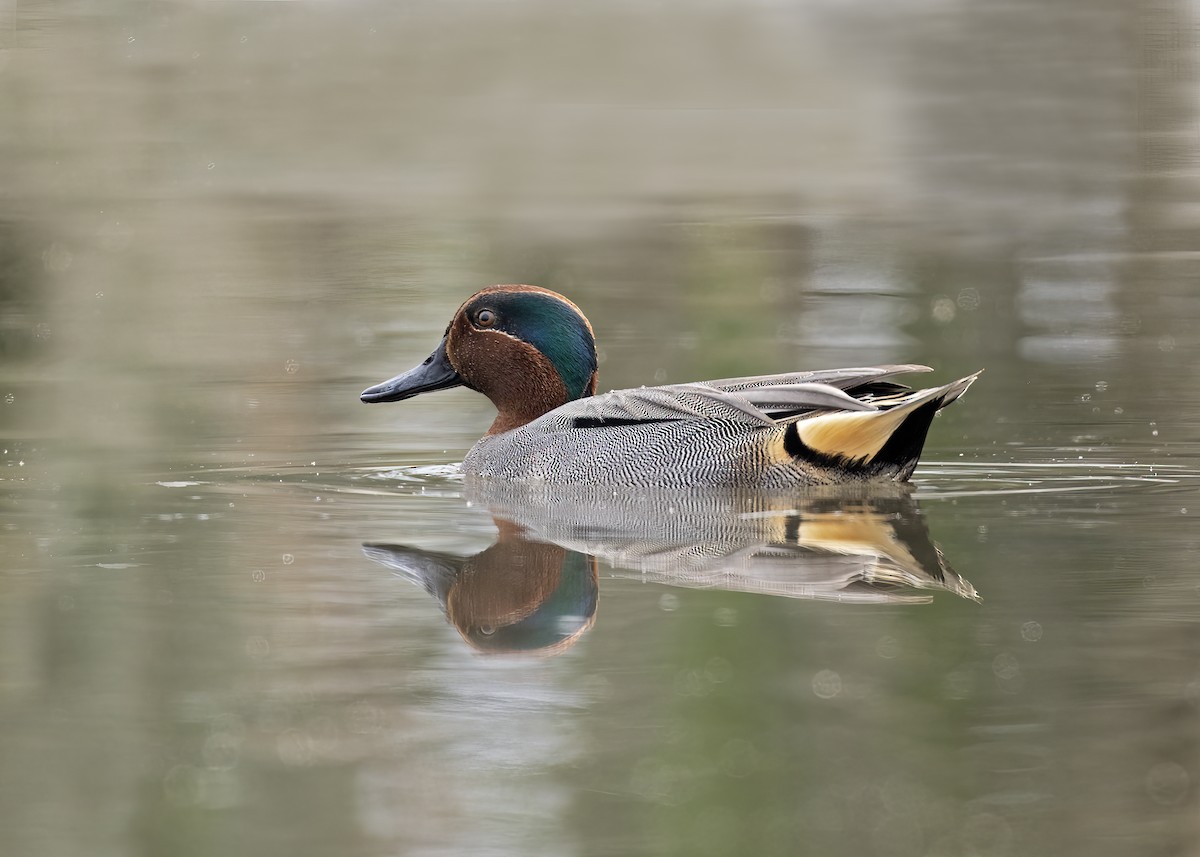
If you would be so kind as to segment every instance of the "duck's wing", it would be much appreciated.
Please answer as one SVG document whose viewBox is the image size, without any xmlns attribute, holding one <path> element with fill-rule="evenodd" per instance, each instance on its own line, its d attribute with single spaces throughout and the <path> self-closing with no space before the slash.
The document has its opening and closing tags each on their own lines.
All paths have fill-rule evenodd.
<svg viewBox="0 0 1200 857">
<path fill-rule="evenodd" d="M 772 425 L 777 420 L 812 411 L 868 411 L 876 409 L 871 400 L 908 392 L 910 388 L 888 380 L 903 373 L 932 371 L 929 367 L 913 364 L 848 368 L 732 378 L 686 384 L 618 390 L 570 403 L 547 415 L 558 427 L 589 428 L 683 419 L 722 419 L 754 425 Z"/>
<path fill-rule="evenodd" d="M 755 387 L 741 390 L 726 390 L 709 383 L 698 383 L 618 390 L 569 403 L 551 412 L 536 422 L 547 421 L 555 428 L 595 428 L 678 420 L 710 419 L 736 422 L 754 426 L 774 426 L 777 414 L 792 414 L 804 410 L 869 411 L 876 410 L 872 404 L 857 399 L 835 386 L 816 382 L 787 382 L 788 376 L 764 376 L 763 382 Z"/>
<path fill-rule="evenodd" d="M 842 410 L 871 410 L 884 403 L 893 404 L 916 391 L 910 386 L 891 380 L 895 376 L 908 373 L 933 371 L 930 367 L 918 364 L 897 364 L 871 367 L 857 367 L 721 379 L 702 383 L 723 392 L 744 397 L 775 421 L 807 415 L 817 411 Z M 855 400 L 858 406 L 848 406 L 844 402 L 819 402 L 805 395 L 796 396 L 794 392 L 810 389 L 812 385 L 836 388 Z"/>
<path fill-rule="evenodd" d="M 900 364 L 871 367 L 858 367 L 731 378 L 703 382 L 708 386 L 728 392 L 747 391 L 766 386 L 775 386 L 806 383 L 824 384 L 846 391 L 878 385 L 890 390 L 908 390 L 908 386 L 887 382 L 894 376 L 903 374 L 933 372 L 932 367 L 917 364 Z"/>
</svg>

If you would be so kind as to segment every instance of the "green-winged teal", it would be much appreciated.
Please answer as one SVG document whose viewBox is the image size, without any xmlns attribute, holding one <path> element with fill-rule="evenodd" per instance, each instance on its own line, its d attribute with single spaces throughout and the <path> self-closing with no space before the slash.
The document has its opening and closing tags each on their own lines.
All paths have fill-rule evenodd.
<svg viewBox="0 0 1200 857">
<path fill-rule="evenodd" d="M 463 385 L 487 395 L 499 412 L 486 435 L 468 453 L 462 467 L 469 476 L 554 483 L 670 486 L 723 485 L 775 488 L 868 481 L 904 481 L 913 473 L 935 412 L 962 395 L 979 373 L 939 387 L 916 390 L 890 380 L 899 373 L 932 371 L 926 366 L 899 365 L 800 372 L 596 393 L 597 359 L 592 327 L 574 302 L 554 292 L 529 285 L 498 285 L 478 291 L 459 308 L 434 352 L 421 365 L 361 393 L 362 402 L 394 402 L 427 392 Z"/>
</svg>

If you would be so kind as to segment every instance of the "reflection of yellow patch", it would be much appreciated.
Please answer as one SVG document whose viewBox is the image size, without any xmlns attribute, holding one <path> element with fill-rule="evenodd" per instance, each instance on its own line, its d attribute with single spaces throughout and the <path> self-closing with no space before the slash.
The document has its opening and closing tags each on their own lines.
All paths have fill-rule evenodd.
<svg viewBox="0 0 1200 857">
<path fill-rule="evenodd" d="M 804 546 L 840 553 L 857 554 L 874 554 L 891 557 L 899 564 L 917 566 L 918 562 L 898 539 L 893 524 L 882 515 L 863 512 L 849 515 L 844 513 L 807 516 L 801 520 L 797 543 Z"/>
</svg>

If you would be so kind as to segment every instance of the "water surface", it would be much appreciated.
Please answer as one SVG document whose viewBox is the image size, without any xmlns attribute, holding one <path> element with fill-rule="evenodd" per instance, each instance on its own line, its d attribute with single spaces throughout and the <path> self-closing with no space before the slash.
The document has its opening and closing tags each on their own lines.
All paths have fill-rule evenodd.
<svg viewBox="0 0 1200 857">
<path fill-rule="evenodd" d="M 815 4 L 559 5 L 527 3 L 0 4 L 0 852 L 7 854 L 620 854 L 1142 855 L 1195 852 L 1200 774 L 1200 577 L 1200 332 L 1194 9 L 1169 2 Z M 633 526 L 559 500 L 478 497 L 452 468 L 492 419 L 489 404 L 466 389 L 365 408 L 357 392 L 422 360 L 465 295 L 492 282 L 531 282 L 564 292 L 587 311 L 600 339 L 602 388 L 880 362 L 929 363 L 941 382 L 984 368 L 982 380 L 935 422 L 911 494 L 843 498 L 796 496 L 750 506 L 633 496 Z"/>
</svg>

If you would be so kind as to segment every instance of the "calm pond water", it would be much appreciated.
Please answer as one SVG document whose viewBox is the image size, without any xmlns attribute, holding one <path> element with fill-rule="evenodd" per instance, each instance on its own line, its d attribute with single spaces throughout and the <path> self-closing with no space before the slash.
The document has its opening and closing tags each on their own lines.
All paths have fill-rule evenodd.
<svg viewBox="0 0 1200 857">
<path fill-rule="evenodd" d="M 1200 851 L 1200 194 L 1195 6 L 1169 2 L 743 4 L 354 3 L 7 2 L 0 9 L 0 847 L 4 855 L 1167 855 Z M 980 382 L 936 421 L 911 491 L 773 497 L 501 490 L 465 484 L 453 467 L 491 420 L 490 404 L 465 389 L 365 408 L 358 391 L 422 360 L 465 295 L 493 282 L 532 282 L 564 292 L 586 310 L 599 336 L 602 388 L 882 362 L 929 363 L 939 383 L 984 368 Z"/>
</svg>

